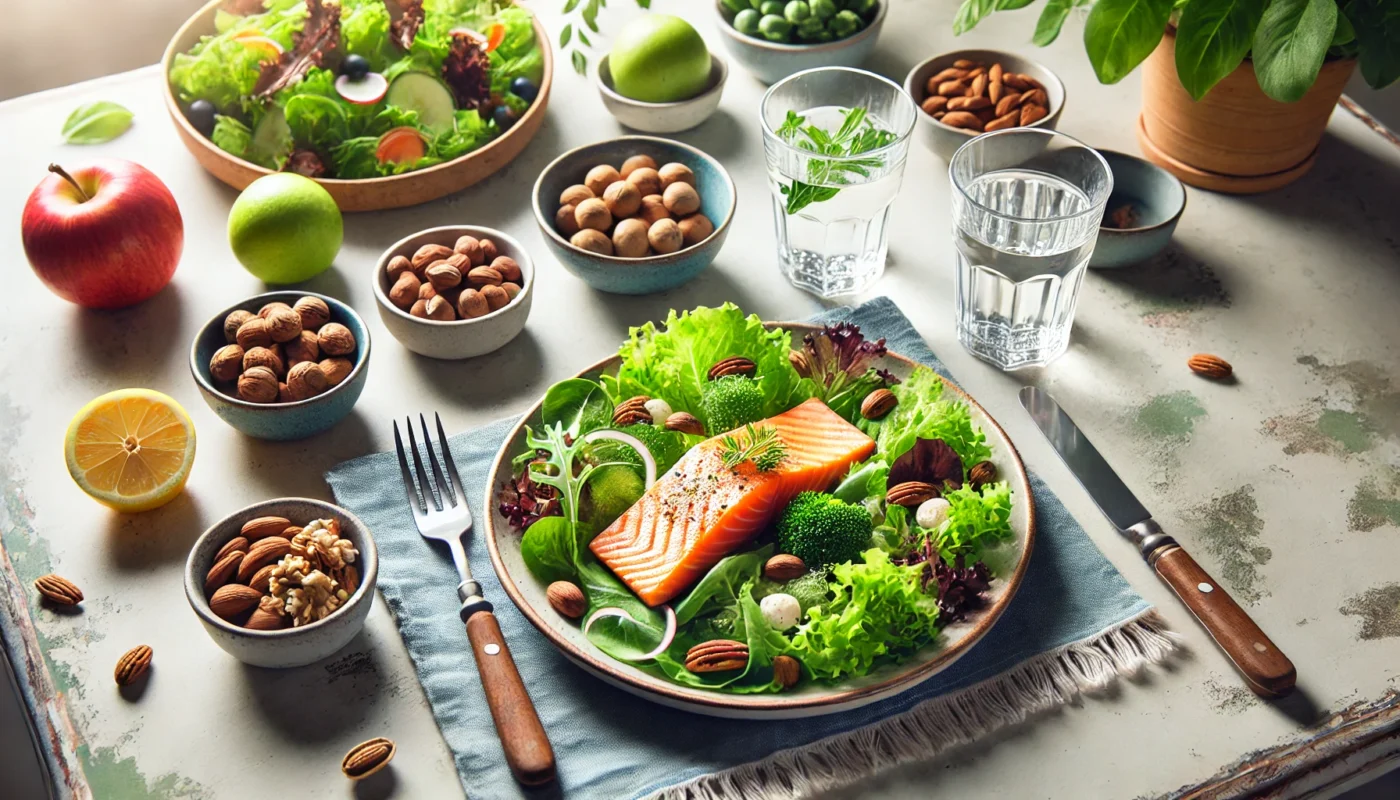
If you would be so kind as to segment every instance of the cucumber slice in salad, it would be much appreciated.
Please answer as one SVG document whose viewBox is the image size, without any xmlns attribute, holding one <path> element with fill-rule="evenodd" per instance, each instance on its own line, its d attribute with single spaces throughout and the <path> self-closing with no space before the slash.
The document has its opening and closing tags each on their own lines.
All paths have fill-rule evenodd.
<svg viewBox="0 0 1400 800">
<path fill-rule="evenodd" d="M 445 83 L 436 77 L 422 72 L 407 72 L 396 78 L 389 86 L 385 99 L 388 104 L 416 112 L 423 126 L 439 134 L 451 131 L 455 125 L 455 106 L 452 93 Z"/>
</svg>

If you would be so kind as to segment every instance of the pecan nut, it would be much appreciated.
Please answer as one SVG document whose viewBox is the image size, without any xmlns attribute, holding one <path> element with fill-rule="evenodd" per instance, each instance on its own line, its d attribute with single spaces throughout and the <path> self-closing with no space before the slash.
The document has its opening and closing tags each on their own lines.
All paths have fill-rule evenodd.
<svg viewBox="0 0 1400 800">
<path fill-rule="evenodd" d="M 861 405 L 861 413 L 864 418 L 871 420 L 877 420 L 881 419 L 891 412 L 898 403 L 898 398 L 889 390 L 885 388 L 879 388 L 867 395 Z"/>
<path fill-rule="evenodd" d="M 1188 360 L 1187 365 L 1194 373 L 1211 379 L 1220 380 L 1228 378 L 1232 375 L 1233 369 L 1230 363 L 1215 355 L 1202 353 L 1191 356 Z"/>
<path fill-rule="evenodd" d="M 126 652 L 119 660 L 114 670 L 114 680 L 120 686 L 127 686 L 141 678 L 148 670 L 151 664 L 153 656 L 153 649 L 146 645 L 140 645 Z"/>
<path fill-rule="evenodd" d="M 968 480 L 973 489 L 979 489 L 983 486 L 997 481 L 998 472 L 996 467 L 991 461 L 981 461 L 973 466 L 969 471 Z"/>
<path fill-rule="evenodd" d="M 908 507 L 916 507 L 926 501 L 941 496 L 938 488 L 932 484 L 919 481 L 908 481 L 887 489 L 887 503 Z"/>
<path fill-rule="evenodd" d="M 665 420 L 664 427 L 668 430 L 695 435 L 704 435 L 704 426 L 697 418 L 687 412 L 674 412 Z"/>
<path fill-rule="evenodd" d="M 361 780 L 377 772 L 387 765 L 396 753 L 396 744 L 390 739 L 379 737 L 359 744 L 352 748 L 342 760 L 341 768 L 345 775 L 353 780 Z"/>
<path fill-rule="evenodd" d="M 694 673 L 716 672 L 742 669 L 747 665 L 749 658 L 749 650 L 747 644 L 731 640 L 712 640 L 693 646 L 687 653 L 685 664 L 687 670 Z"/>
<path fill-rule="evenodd" d="M 756 365 L 752 360 L 737 356 L 732 356 L 715 363 L 708 372 L 708 379 L 713 380 L 732 375 L 739 375 L 752 378 L 756 372 Z"/>
<path fill-rule="evenodd" d="M 636 396 L 621 403 L 614 409 L 613 424 L 619 427 L 635 424 L 651 424 L 654 420 L 644 404 L 651 398 L 644 396 Z"/>
<path fill-rule="evenodd" d="M 74 584 L 66 579 L 54 574 L 49 574 L 40 577 L 34 581 L 35 588 L 45 599 L 57 605 L 72 606 L 81 602 L 84 598 L 82 591 Z"/>
</svg>

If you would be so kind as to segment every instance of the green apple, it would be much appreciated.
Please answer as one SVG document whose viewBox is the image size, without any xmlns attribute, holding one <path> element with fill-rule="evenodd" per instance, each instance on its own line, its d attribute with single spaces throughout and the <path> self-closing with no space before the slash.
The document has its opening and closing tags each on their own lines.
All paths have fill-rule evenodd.
<svg viewBox="0 0 1400 800">
<path fill-rule="evenodd" d="M 614 87 L 619 94 L 638 101 L 659 103 L 680 101 L 693 97 L 704 91 L 709 82 L 711 59 L 703 40 L 693 27 L 683 19 L 670 15 L 650 13 L 636 19 L 624 26 L 615 39 L 608 60 Z"/>
<path fill-rule="evenodd" d="M 294 173 L 279 172 L 257 179 L 240 194 L 231 208 L 228 224 L 229 242 L 236 257 L 250 273 L 267 283 L 278 284 L 297 283 L 311 278 L 327 269 L 339 251 L 343 236 L 343 223 L 341 213 L 329 193 L 315 181 Z"/>
</svg>

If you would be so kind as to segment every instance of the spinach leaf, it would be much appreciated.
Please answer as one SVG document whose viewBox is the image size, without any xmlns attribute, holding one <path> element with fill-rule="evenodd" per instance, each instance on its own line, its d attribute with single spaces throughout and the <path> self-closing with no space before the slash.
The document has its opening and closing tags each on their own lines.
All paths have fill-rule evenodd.
<svg viewBox="0 0 1400 800">
<path fill-rule="evenodd" d="M 1400 9 L 1393 0 L 1352 0 L 1346 7 L 1346 12 L 1354 26 L 1356 42 L 1359 47 L 1359 66 L 1361 74 L 1371 87 L 1379 89 L 1389 85 L 1400 78 Z"/>
<path fill-rule="evenodd" d="M 763 565 L 774 550 L 771 545 L 758 550 L 727 556 L 710 569 L 706 574 L 675 607 L 678 625 L 684 625 L 700 614 L 736 605 L 742 588 L 760 576 Z"/>
<path fill-rule="evenodd" d="M 1087 18 L 1084 36 L 1085 46 L 1092 65 L 1100 82 L 1110 84 L 1120 81 L 1130 73 L 1153 51 L 1164 34 L 1166 25 L 1173 9 L 1173 0 L 1097 0 Z"/>
<path fill-rule="evenodd" d="M 557 382 L 547 392 L 542 403 L 541 412 L 543 423 L 547 426 L 562 425 L 565 431 L 575 438 L 596 429 L 606 427 L 611 423 L 612 405 L 601 385 L 593 381 L 577 378 Z"/>
<path fill-rule="evenodd" d="M 601 608 L 621 608 L 632 619 L 601 618 L 589 628 L 587 639 L 606 653 L 622 660 L 634 660 L 655 648 L 661 641 L 667 624 L 662 613 L 647 606 L 608 569 L 589 554 L 581 555 L 579 566 L 579 579 L 589 602 L 589 618 Z"/>
<path fill-rule="evenodd" d="M 738 693 L 755 693 L 773 690 L 776 686 L 771 665 L 774 657 L 787 651 L 790 642 L 784 634 L 774 630 L 763 616 L 759 605 L 753 596 L 753 581 L 742 585 L 737 597 L 738 619 L 735 626 L 737 639 L 742 639 L 749 646 L 749 659 L 744 669 L 735 673 L 693 673 L 683 667 L 686 651 L 699 641 L 691 637 L 678 635 L 671 647 L 656 658 L 656 665 L 674 682 L 694 687 Z"/>
<path fill-rule="evenodd" d="M 129 129 L 133 116 L 132 112 L 118 104 L 106 101 L 97 101 L 80 106 L 72 112 L 63 125 L 62 134 L 67 144 L 101 144 L 116 138 Z"/>
<path fill-rule="evenodd" d="M 558 516 L 546 516 L 536 521 L 525 530 L 521 543 L 521 555 L 531 574 L 541 581 L 547 583 L 574 578 L 578 571 L 576 564 L 579 556 L 579 546 L 574 530 L 565 518 Z"/>
<path fill-rule="evenodd" d="M 1274 0 L 1263 14 L 1253 40 L 1253 54 L 1256 76 L 1260 87 L 1269 97 L 1282 102 L 1298 101 L 1314 83 L 1336 30 L 1338 13 L 1335 0 Z"/>
<path fill-rule="evenodd" d="M 1200 100 L 1213 86 L 1239 66 L 1249 52 L 1267 0 L 1192 0 L 1181 10 L 1175 46 L 1175 64 L 1181 82 L 1195 100 Z"/>
</svg>

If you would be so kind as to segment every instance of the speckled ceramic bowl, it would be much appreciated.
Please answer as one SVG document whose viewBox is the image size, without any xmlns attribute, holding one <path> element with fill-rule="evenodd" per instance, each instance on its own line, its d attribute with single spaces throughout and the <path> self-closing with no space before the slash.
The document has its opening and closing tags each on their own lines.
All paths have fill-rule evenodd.
<svg viewBox="0 0 1400 800">
<path fill-rule="evenodd" d="M 772 84 L 797 72 L 820 67 L 858 67 L 874 52 L 888 9 L 888 0 L 880 2 L 875 18 L 862 30 L 844 39 L 819 44 L 799 44 L 777 43 L 745 34 L 732 27 L 733 13 L 717 0 L 714 7 L 719 18 L 717 25 L 726 48 L 732 58 L 765 84 Z"/>
<path fill-rule="evenodd" d="M 671 289 L 693 279 L 713 261 L 726 239 L 736 206 L 737 190 L 727 171 L 714 157 L 681 142 L 651 136 L 627 136 L 578 147 L 559 156 L 542 171 L 532 191 L 532 206 L 545 241 L 563 266 L 595 289 L 609 293 L 640 295 Z M 651 156 L 660 166 L 670 162 L 681 162 L 695 173 L 702 213 L 716 226 L 712 234 L 700 243 L 670 254 L 634 258 L 600 255 L 575 247 L 555 229 L 553 221 L 561 192 L 571 185 L 582 183 L 589 169 L 602 163 L 619 167 L 626 158 L 639 154 Z"/>
<path fill-rule="evenodd" d="M 371 278 L 381 320 L 393 336 L 409 350 L 433 358 L 451 360 L 470 358 L 494 351 L 511 341 L 524 329 L 530 312 L 535 282 L 535 267 L 526 250 L 516 239 L 496 229 L 469 225 L 455 225 L 426 229 L 398 241 L 384 252 L 376 264 Z M 441 244 L 450 248 L 462 235 L 470 235 L 478 239 L 489 239 L 496 244 L 500 255 L 508 256 L 516 261 L 522 272 L 522 290 L 508 305 L 480 317 L 447 321 L 429 320 L 415 317 L 394 305 L 389 299 L 388 262 L 397 255 L 411 256 L 424 244 Z"/>
<path fill-rule="evenodd" d="M 629 128 L 650 133 L 671 133 L 687 130 L 701 124 L 717 110 L 728 75 L 727 63 L 717 55 L 711 54 L 711 68 L 708 87 L 695 97 L 675 102 L 659 103 L 639 101 L 619 94 L 615 89 L 609 67 L 609 59 L 606 55 L 598 64 L 595 81 L 605 106 L 618 121 Z"/>
<path fill-rule="evenodd" d="M 207 404 L 222 420 L 246 435 L 267 440 L 292 440 L 308 437 L 327 430 L 349 414 L 363 390 L 367 376 L 371 345 L 368 329 L 360 316 L 346 304 L 327 296 L 305 291 L 277 291 L 256 296 L 222 310 L 201 328 L 192 345 L 190 359 L 191 372 Z M 209 363 L 215 351 L 226 344 L 222 328 L 223 321 L 233 310 L 244 309 L 256 313 L 258 309 L 269 302 L 280 301 L 290 305 L 304 296 L 315 296 L 326 302 L 331 312 L 331 321 L 345 325 L 352 333 L 357 343 L 354 366 L 349 376 L 338 385 L 317 396 L 297 402 L 266 404 L 248 402 L 225 390 L 231 388 L 215 382 L 210 374 Z"/>
<path fill-rule="evenodd" d="M 1001 63 L 1006 70 L 1029 75 L 1044 85 L 1049 102 L 1048 115 L 1026 127 L 1055 130 L 1066 101 L 1066 89 L 1056 74 L 1035 61 L 1005 51 L 971 49 L 949 52 L 929 59 L 915 66 L 906 76 L 904 87 L 918 106 L 927 96 L 926 85 L 928 78 L 949 67 L 957 60 L 964 59 L 990 64 Z M 946 161 L 950 160 L 959 147 L 979 134 L 975 131 L 952 127 L 944 124 L 920 110 L 918 114 L 918 135 L 929 148 Z"/>
<path fill-rule="evenodd" d="M 187 559 L 184 584 L 188 602 L 215 643 L 240 661 L 257 666 L 279 668 L 303 666 L 328 657 L 347 645 L 360 631 L 373 602 L 378 564 L 376 547 L 370 532 L 360 520 L 348 511 L 319 500 L 304 498 L 282 498 L 249 505 L 215 523 L 196 540 Z M 341 607 L 322 620 L 303 626 L 270 631 L 248 629 L 213 615 L 204 591 L 205 578 L 219 549 L 237 535 L 245 521 L 261 516 L 281 516 L 295 524 L 317 519 L 336 519 L 340 523 L 342 537 L 349 540 L 360 553 L 356 561 L 361 580 L 355 591 Z"/>
<path fill-rule="evenodd" d="M 1143 262 L 1161 252 L 1169 243 L 1186 204 L 1186 191 L 1180 180 L 1162 168 L 1142 159 L 1118 152 L 1100 149 L 1100 153 L 1108 164 L 1113 175 L 1113 189 L 1107 202 L 1105 216 L 1126 205 L 1131 207 L 1136 216 L 1135 224 L 1128 228 L 1100 226 L 1095 248 L 1089 262 L 1090 268 L 1117 268 Z"/>
</svg>

